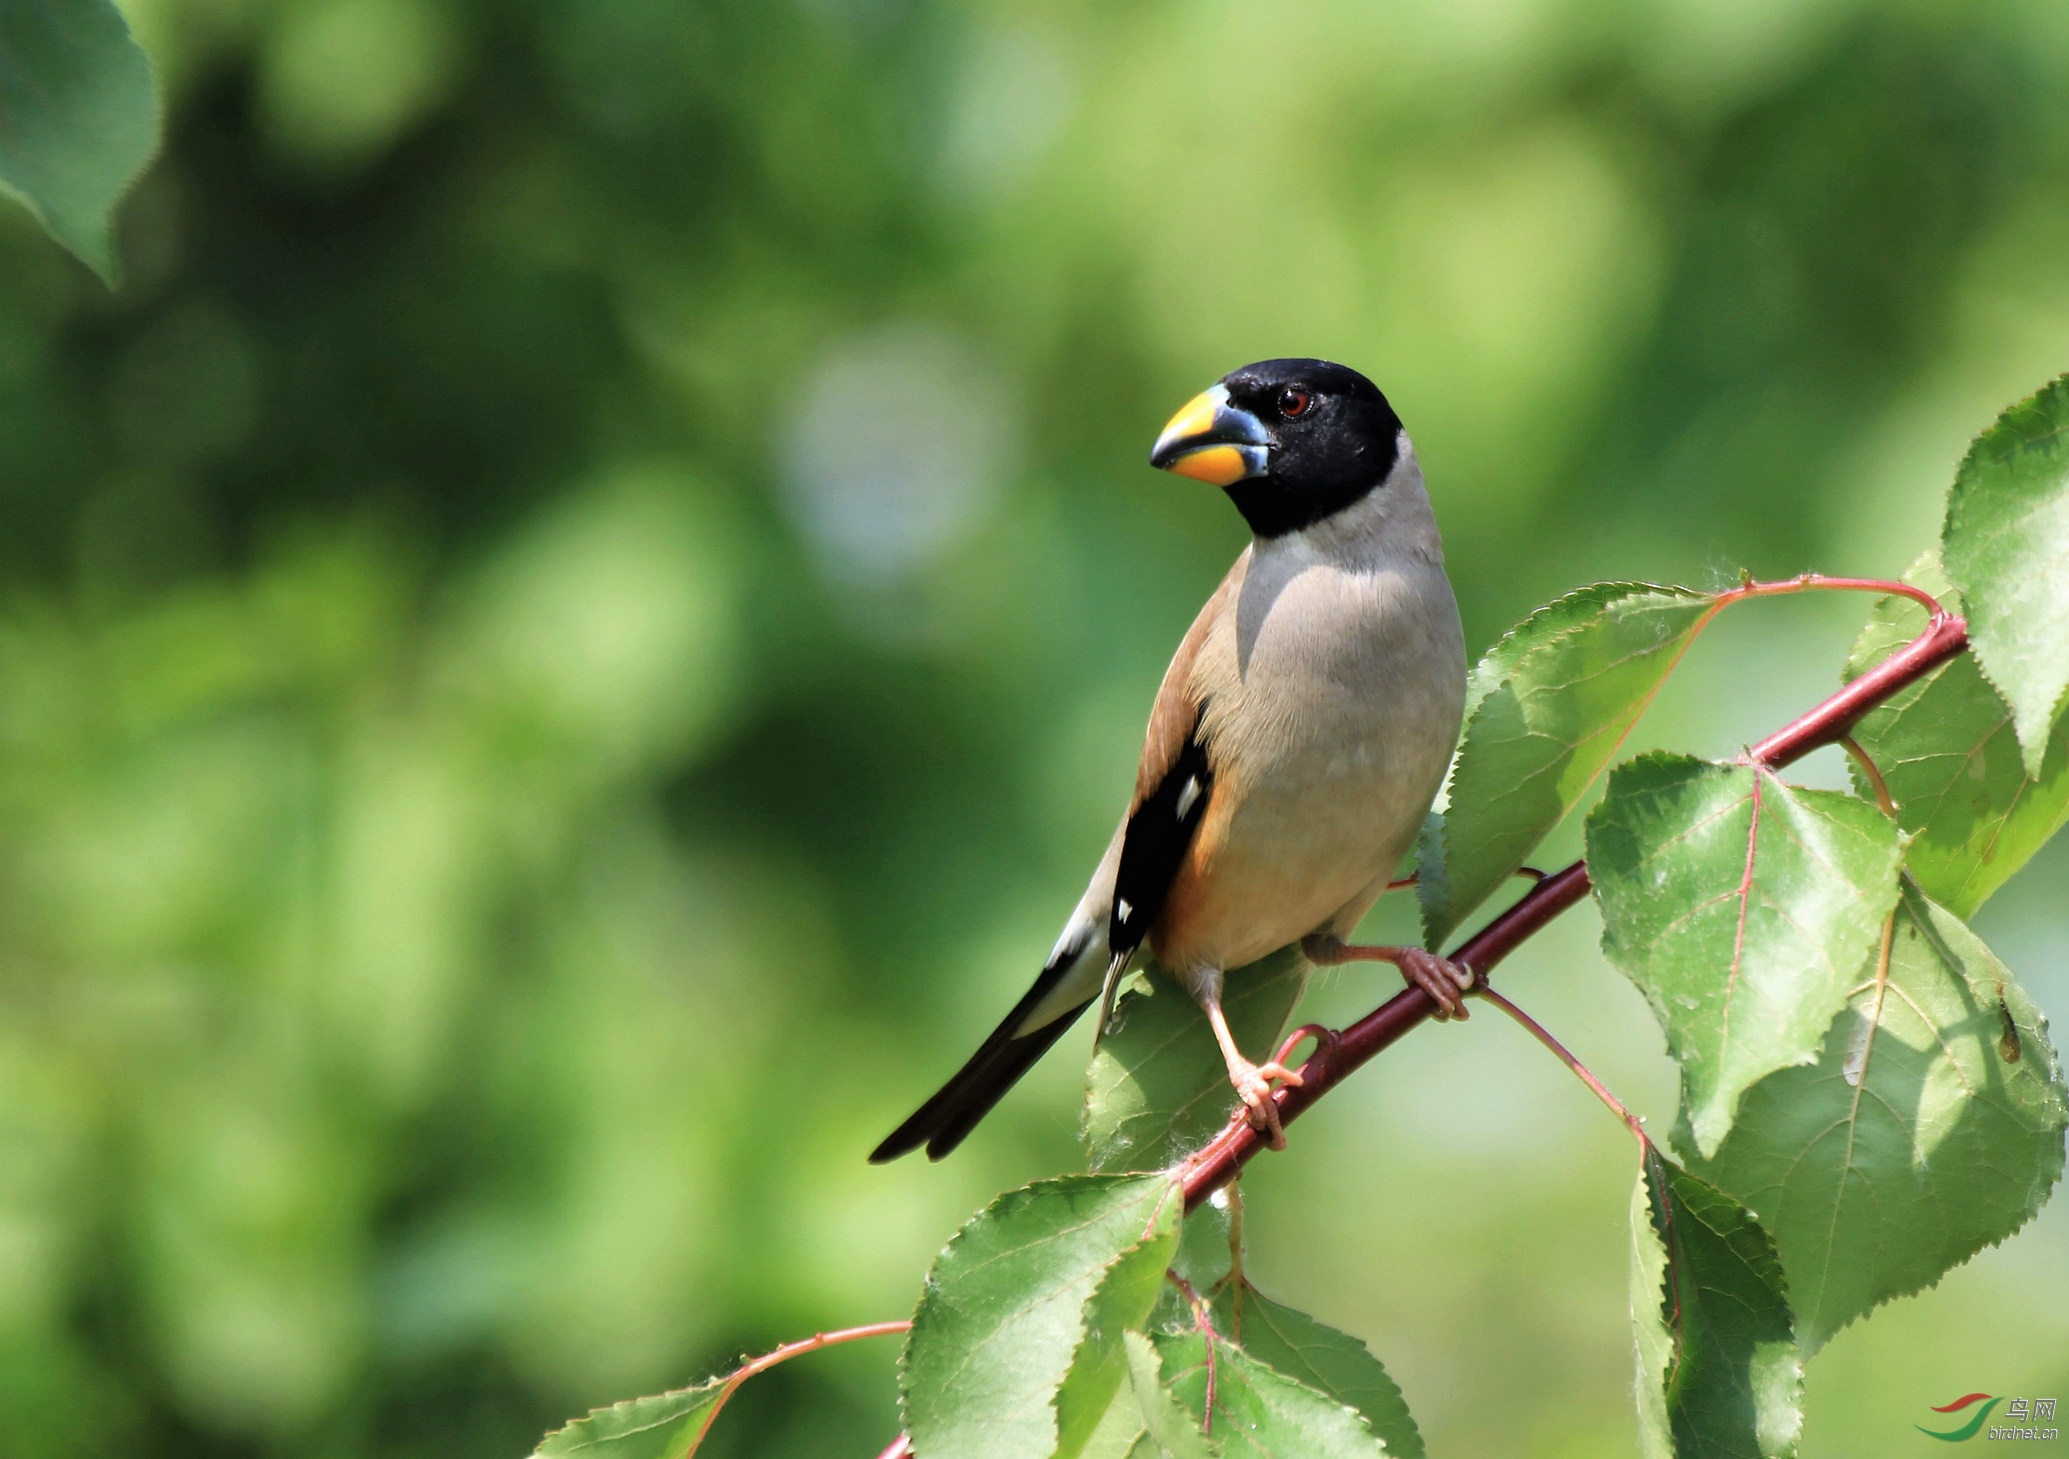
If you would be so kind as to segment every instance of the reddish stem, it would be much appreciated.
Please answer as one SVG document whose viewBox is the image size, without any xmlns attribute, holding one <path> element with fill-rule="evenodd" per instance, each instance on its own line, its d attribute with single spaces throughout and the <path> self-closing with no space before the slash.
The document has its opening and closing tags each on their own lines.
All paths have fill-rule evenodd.
<svg viewBox="0 0 2069 1459">
<path fill-rule="evenodd" d="M 1316 1041 L 1318 1053 L 1332 1045 L 1338 1036 L 1334 1031 L 1322 1025 L 1309 1023 L 1294 1030 L 1283 1041 L 1273 1060 L 1283 1067 L 1290 1067 L 1285 1063 L 1296 1047 L 1308 1038 L 1312 1038 Z"/>
<path fill-rule="evenodd" d="M 1922 603 L 1932 616 L 1926 629 L 1917 639 L 1748 751 L 1749 760 L 1777 769 L 1846 737 L 1863 715 L 1960 652 L 1967 644 L 1966 624 L 1922 591 L 1902 582 L 1806 576 L 1780 583 L 1748 583 L 1719 595 L 1719 607 L 1740 599 L 1819 589 L 1856 590 L 1901 595 Z M 1277 1091 L 1281 1125 L 1292 1122 L 1352 1072 L 1434 1014 L 1436 1004 L 1419 988 L 1409 988 L 1319 1047 L 1299 1071 L 1303 1082 Z M 1588 895 L 1590 884 L 1585 863 L 1578 861 L 1548 876 L 1478 932 L 1451 956 L 1483 986 L 1490 971 L 1525 941 Z M 1229 1126 L 1183 1164 L 1180 1173 L 1189 1213 L 1268 1145 L 1240 1110 Z"/>
<path fill-rule="evenodd" d="M 1744 599 L 1784 595 L 1807 591 L 1825 590 L 1870 592 L 1882 595 L 1900 595 L 1918 602 L 1936 616 L 1943 612 L 1942 605 L 1928 593 L 1913 585 L 1893 580 L 1829 576 L 1815 573 L 1804 573 L 1795 578 L 1763 582 L 1747 579 L 1737 588 L 1716 594 L 1716 603 L 1719 608 Z"/>
<path fill-rule="evenodd" d="M 719 1394 L 690 1443 L 686 1452 L 694 1454 L 708 1435 L 713 1424 L 729 1399 L 746 1380 L 793 1357 L 825 1347 L 856 1340 L 910 1331 L 910 1320 L 898 1320 L 824 1333 L 784 1345 L 764 1355 L 746 1361 L 727 1378 Z"/>
<path fill-rule="evenodd" d="M 880 1455 L 878 1459 L 910 1459 L 912 1452 L 910 1437 L 901 1433 Z"/>
<path fill-rule="evenodd" d="M 1187 1300 L 1197 1328 L 1204 1340 L 1205 1362 L 1205 1391 L 1203 1415 L 1203 1432 L 1211 1434 L 1216 1386 L 1215 1332 L 1206 1302 L 1190 1282 L 1174 1270 L 1168 1270 L 1165 1277 L 1178 1287 Z M 1239 1290 L 1235 1300 L 1241 1300 Z"/>
<path fill-rule="evenodd" d="M 1565 1064 L 1596 1096 L 1600 1101 L 1630 1129 L 1643 1147 L 1650 1143 L 1641 1121 L 1628 1110 L 1587 1067 L 1555 1037 L 1515 1004 L 1490 988 L 1481 988 L 1478 995 L 1508 1014 Z"/>
<path fill-rule="evenodd" d="M 1778 769 L 1821 747 L 1841 741 L 1864 715 L 1962 650 L 1968 644 L 1965 620 L 1941 610 L 1935 612 L 1925 631 L 1916 640 L 1852 682 L 1816 708 L 1751 748 L 1750 759 Z"/>
</svg>

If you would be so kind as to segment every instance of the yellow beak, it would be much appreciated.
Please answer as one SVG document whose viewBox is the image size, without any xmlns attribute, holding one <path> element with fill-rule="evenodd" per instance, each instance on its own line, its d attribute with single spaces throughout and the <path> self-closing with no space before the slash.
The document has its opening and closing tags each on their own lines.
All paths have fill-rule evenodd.
<svg viewBox="0 0 2069 1459">
<path fill-rule="evenodd" d="M 1194 398 L 1169 421 L 1152 448 L 1151 465 L 1190 478 L 1225 487 L 1267 473 L 1270 438 L 1255 414 L 1231 404 L 1226 386 L 1218 384 Z"/>
</svg>

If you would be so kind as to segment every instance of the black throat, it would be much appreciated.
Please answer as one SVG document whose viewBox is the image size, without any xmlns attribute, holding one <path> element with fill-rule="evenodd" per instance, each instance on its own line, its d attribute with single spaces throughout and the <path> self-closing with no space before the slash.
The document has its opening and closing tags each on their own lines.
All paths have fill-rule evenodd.
<svg viewBox="0 0 2069 1459">
<path fill-rule="evenodd" d="M 1388 436 L 1384 459 L 1371 463 L 1378 469 L 1366 479 L 1297 483 L 1266 476 L 1244 479 L 1224 490 L 1257 538 L 1269 540 L 1306 529 L 1361 501 L 1372 492 L 1381 488 L 1398 462 L 1397 436 Z"/>
</svg>

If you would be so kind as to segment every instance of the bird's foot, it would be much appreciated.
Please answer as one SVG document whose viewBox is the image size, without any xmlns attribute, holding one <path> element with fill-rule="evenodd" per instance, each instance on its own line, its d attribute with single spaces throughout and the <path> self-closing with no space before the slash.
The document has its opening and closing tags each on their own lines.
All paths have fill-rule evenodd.
<svg viewBox="0 0 2069 1459">
<path fill-rule="evenodd" d="M 1276 1061 L 1258 1065 L 1242 1060 L 1231 1059 L 1228 1064 L 1231 1084 L 1247 1109 L 1250 1124 L 1266 1137 L 1272 1149 L 1285 1149 L 1285 1139 L 1277 1102 L 1273 1097 L 1277 1086 L 1298 1086 L 1303 1082 L 1299 1073 Z"/>
<path fill-rule="evenodd" d="M 1406 979 L 1424 991 L 1437 1005 L 1436 1017 L 1441 1020 L 1453 1018 L 1464 1020 L 1470 1017 L 1464 997 L 1476 984 L 1471 971 L 1446 958 L 1418 948 L 1404 947 L 1396 964 Z"/>
<path fill-rule="evenodd" d="M 1377 946 L 1348 944 L 1332 934 L 1315 934 L 1302 941 L 1303 954 L 1316 965 L 1331 965 L 1359 961 L 1382 961 L 1396 965 L 1408 982 L 1424 991 L 1436 1005 L 1435 1016 L 1440 1020 L 1469 1018 L 1469 1013 L 1463 995 L 1476 985 L 1473 972 L 1446 958 L 1412 946 Z"/>
</svg>

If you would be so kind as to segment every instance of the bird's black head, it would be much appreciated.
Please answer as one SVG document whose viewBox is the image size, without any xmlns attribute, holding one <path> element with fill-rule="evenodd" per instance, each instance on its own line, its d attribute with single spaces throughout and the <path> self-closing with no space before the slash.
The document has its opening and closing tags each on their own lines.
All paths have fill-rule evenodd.
<svg viewBox="0 0 2069 1459">
<path fill-rule="evenodd" d="M 1302 529 L 1354 503 L 1384 482 L 1396 462 L 1401 424 L 1382 392 L 1360 373 L 1345 366 L 1314 359 L 1278 359 L 1251 364 L 1230 373 L 1174 416 L 1152 449 L 1151 465 L 1222 486 L 1258 536 L 1271 538 Z"/>
</svg>

